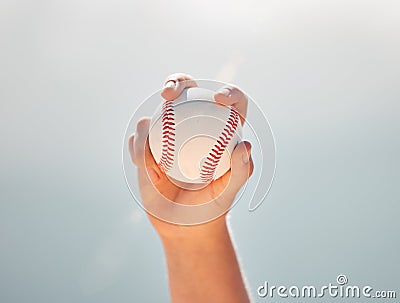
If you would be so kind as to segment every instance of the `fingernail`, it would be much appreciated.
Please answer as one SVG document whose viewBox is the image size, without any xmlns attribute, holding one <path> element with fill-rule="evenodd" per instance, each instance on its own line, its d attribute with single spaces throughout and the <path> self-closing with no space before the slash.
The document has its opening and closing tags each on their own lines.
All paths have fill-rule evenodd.
<svg viewBox="0 0 400 303">
<path fill-rule="evenodd" d="M 164 86 L 164 88 L 175 88 L 175 81 L 171 80 L 169 80 Z"/>
<path fill-rule="evenodd" d="M 224 88 L 220 89 L 218 92 L 217 90 L 217 94 L 221 94 L 229 98 L 230 96 L 231 98 L 231 92 L 230 90 L 226 88 Z"/>
<path fill-rule="evenodd" d="M 136 134 L 138 138 L 142 138 L 144 136 L 148 137 L 147 136 L 149 131 L 150 123 L 150 119 L 146 117 L 142 117 L 138 122 L 136 126 Z"/>
</svg>

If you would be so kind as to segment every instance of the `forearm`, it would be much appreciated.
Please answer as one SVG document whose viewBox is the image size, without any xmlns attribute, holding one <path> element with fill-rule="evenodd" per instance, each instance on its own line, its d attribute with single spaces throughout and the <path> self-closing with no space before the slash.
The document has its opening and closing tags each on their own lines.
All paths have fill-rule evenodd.
<svg viewBox="0 0 400 303">
<path fill-rule="evenodd" d="M 176 235 L 172 237 L 161 237 L 166 255 L 170 290 L 173 303 L 189 302 L 194 303 L 200 302 L 237 303 L 245 303 L 249 302 L 248 295 L 243 280 L 235 252 L 226 223 L 225 218 L 222 217 L 209 223 L 197 226 L 183 227 L 179 227 Z"/>
</svg>

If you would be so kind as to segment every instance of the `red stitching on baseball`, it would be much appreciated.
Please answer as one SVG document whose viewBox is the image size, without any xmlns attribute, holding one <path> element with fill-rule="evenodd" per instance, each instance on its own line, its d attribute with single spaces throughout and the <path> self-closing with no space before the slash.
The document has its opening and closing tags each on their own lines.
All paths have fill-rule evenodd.
<svg viewBox="0 0 400 303">
<path fill-rule="evenodd" d="M 237 128 L 238 124 L 240 120 L 239 115 L 237 111 L 234 107 L 231 107 L 229 117 L 225 126 L 218 139 L 216 143 L 207 157 L 202 167 L 200 174 L 200 178 L 202 182 L 209 182 L 214 178 L 215 172 L 221 157 L 233 136 Z"/>
<path fill-rule="evenodd" d="M 174 145 L 175 139 L 175 123 L 173 105 L 172 101 L 169 100 L 165 100 L 162 107 L 162 151 L 160 160 L 158 164 L 165 172 L 171 169 L 173 164 L 173 159 L 175 148 L 174 150 L 175 143 Z"/>
</svg>

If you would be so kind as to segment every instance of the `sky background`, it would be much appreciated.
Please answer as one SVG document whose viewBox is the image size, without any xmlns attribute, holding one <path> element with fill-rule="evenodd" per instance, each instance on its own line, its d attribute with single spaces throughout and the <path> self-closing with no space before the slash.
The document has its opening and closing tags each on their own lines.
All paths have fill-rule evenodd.
<svg viewBox="0 0 400 303">
<path fill-rule="evenodd" d="M 144 213 L 134 201 L 125 183 L 122 167 L 122 144 L 125 128 L 131 116 L 142 101 L 161 87 L 166 76 L 174 72 L 187 72 L 197 78 L 230 81 L 243 88 L 260 106 L 268 118 L 275 136 L 277 167 L 274 183 L 265 203 L 254 213 L 247 212 L 247 203 L 240 203 L 232 210 L 230 221 L 242 267 L 255 302 L 267 302 L 255 296 L 257 287 L 266 281 L 275 285 L 325 285 L 336 280 L 337 275 L 346 274 L 351 285 L 371 285 L 375 289 L 400 291 L 399 239 L 400 189 L 400 136 L 400 3 L 396 1 L 315 0 L 237 1 L 88 1 L 23 1 L 1 0 L 0 6 L 0 302 L 168 302 L 167 278 L 161 244 Z M 336 302 L 340 299 L 325 298 L 323 302 Z"/>
</svg>

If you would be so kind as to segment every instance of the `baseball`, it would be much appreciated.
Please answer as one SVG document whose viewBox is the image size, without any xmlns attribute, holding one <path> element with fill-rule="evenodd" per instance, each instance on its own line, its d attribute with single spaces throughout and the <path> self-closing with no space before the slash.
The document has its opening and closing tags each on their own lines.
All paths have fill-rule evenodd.
<svg viewBox="0 0 400 303">
<path fill-rule="evenodd" d="M 164 100 L 152 117 L 149 135 L 149 141 L 150 149 L 156 162 L 172 181 L 189 184 L 206 184 L 220 177 L 230 169 L 230 157 L 236 145 L 241 140 L 242 129 L 239 115 L 234 107 L 222 105 L 214 101 L 214 91 L 195 87 L 185 89 L 179 97 L 172 101 Z"/>
</svg>

